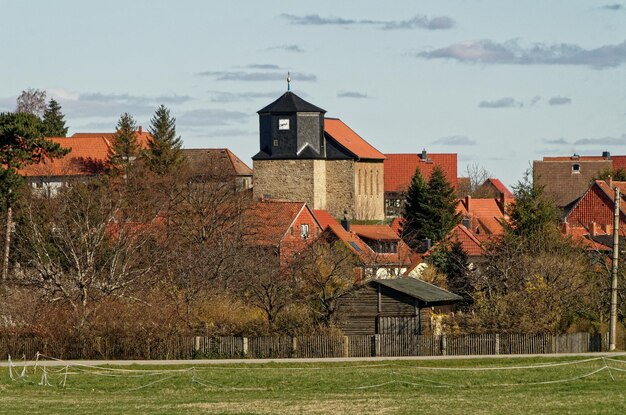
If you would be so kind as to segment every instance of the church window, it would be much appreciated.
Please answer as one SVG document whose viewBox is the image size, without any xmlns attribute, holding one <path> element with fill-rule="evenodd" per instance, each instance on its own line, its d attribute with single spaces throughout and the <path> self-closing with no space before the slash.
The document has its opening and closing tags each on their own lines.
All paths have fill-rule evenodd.
<svg viewBox="0 0 626 415">
<path fill-rule="evenodd" d="M 376 193 L 377 195 L 380 194 L 380 189 L 379 176 L 379 172 L 377 169 L 376 174 Z"/>
<path fill-rule="evenodd" d="M 373 173 L 373 172 L 370 168 L 370 180 L 369 184 L 370 190 L 369 194 L 372 195 L 373 193 L 373 178 L 374 180 Z"/>
</svg>

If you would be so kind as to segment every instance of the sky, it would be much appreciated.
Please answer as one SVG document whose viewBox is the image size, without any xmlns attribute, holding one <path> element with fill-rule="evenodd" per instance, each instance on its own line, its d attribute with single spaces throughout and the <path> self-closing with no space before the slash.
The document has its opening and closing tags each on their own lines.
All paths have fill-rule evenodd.
<svg viewBox="0 0 626 415">
<path fill-rule="evenodd" d="M 259 151 L 258 111 L 286 91 L 286 74 L 291 71 L 291 91 L 327 112 L 327 116 L 339 118 L 383 153 L 458 153 L 460 177 L 469 165 L 480 165 L 510 186 L 520 180 L 533 161 L 552 155 L 626 154 L 626 1 L 534 0 L 340 1 L 141 1 L 0 1 L 0 111 L 14 110 L 16 97 L 27 88 L 41 89 L 61 103 L 71 135 L 75 132 L 112 132 L 122 112 L 128 112 L 146 129 L 155 110 L 161 103 L 172 111 L 185 148 L 229 148 L 246 163 Z"/>
</svg>

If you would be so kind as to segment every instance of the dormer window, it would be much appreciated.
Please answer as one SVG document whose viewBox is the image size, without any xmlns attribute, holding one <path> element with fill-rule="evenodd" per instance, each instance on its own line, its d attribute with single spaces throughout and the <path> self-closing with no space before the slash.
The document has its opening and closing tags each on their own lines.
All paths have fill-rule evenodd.
<svg viewBox="0 0 626 415">
<path fill-rule="evenodd" d="M 580 173 L 580 164 L 576 163 L 572 164 L 572 173 Z"/>
</svg>

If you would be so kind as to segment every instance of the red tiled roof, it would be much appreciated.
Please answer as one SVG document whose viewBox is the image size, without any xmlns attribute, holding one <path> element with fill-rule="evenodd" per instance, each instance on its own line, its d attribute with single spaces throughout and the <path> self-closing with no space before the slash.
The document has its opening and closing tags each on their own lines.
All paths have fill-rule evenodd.
<svg viewBox="0 0 626 415">
<path fill-rule="evenodd" d="M 294 202 L 270 200 L 255 203 L 248 208 L 244 215 L 247 233 L 246 238 L 249 242 L 260 245 L 270 245 L 274 246 L 279 244 L 300 212 L 304 209 L 308 209 L 304 202 Z"/>
<path fill-rule="evenodd" d="M 359 238 L 354 233 L 346 231 L 341 224 L 337 221 L 325 210 L 313 210 L 314 216 L 323 229 L 329 229 L 341 240 L 347 245 L 350 250 L 363 259 L 364 259 L 370 248 Z"/>
<path fill-rule="evenodd" d="M 392 221 L 389 226 L 395 231 L 398 236 L 400 236 L 402 232 L 402 228 L 404 220 L 404 218 L 400 217 L 394 217 Z"/>
<path fill-rule="evenodd" d="M 111 143 L 116 133 L 79 133 L 72 134 L 72 138 L 90 138 L 101 137 Z M 141 130 L 142 131 L 136 131 L 137 143 L 141 149 L 146 149 L 148 146 L 148 142 L 153 138 L 149 132 Z"/>
<path fill-rule="evenodd" d="M 338 143 L 342 146 L 361 159 L 368 159 L 381 160 L 385 159 L 385 156 L 362 138 L 342 121 L 339 119 L 329 118 L 325 118 L 325 123 L 324 131 Z"/>
<path fill-rule="evenodd" d="M 395 192 L 404 191 L 408 188 L 417 168 L 419 168 L 422 175 L 427 181 L 429 179 L 435 166 L 439 166 L 444 171 L 446 178 L 452 185 L 456 189 L 458 185 L 457 180 L 457 154 L 427 154 L 427 160 L 425 161 L 420 158 L 420 154 L 385 154 L 384 167 L 384 188 L 385 192 Z"/>
<path fill-rule="evenodd" d="M 514 196 L 510 191 L 499 179 L 495 178 L 488 178 L 485 182 L 485 183 L 489 183 L 495 188 L 502 194 L 503 194 L 505 198 L 514 198 Z"/>
<path fill-rule="evenodd" d="M 607 158 L 600 156 L 580 156 L 576 157 L 570 156 L 556 156 L 554 157 L 545 157 L 544 156 L 543 161 L 553 162 L 566 161 L 598 161 L 607 160 Z"/>
<path fill-rule="evenodd" d="M 621 155 L 623 156 L 611 156 L 611 159 L 613 163 L 613 169 L 615 170 L 622 169 L 626 169 L 626 156 Z"/>
<path fill-rule="evenodd" d="M 480 241 L 463 225 L 459 224 L 451 231 L 450 236 L 451 240 L 456 242 L 460 242 L 463 250 L 468 256 L 479 256 L 484 255 L 485 249 Z"/>
<path fill-rule="evenodd" d="M 389 226 L 385 225 L 351 225 L 351 230 L 355 233 L 360 237 L 364 237 L 368 239 L 374 240 L 387 241 L 396 241 L 400 239 L 396 232 Z"/>
<path fill-rule="evenodd" d="M 475 233 L 474 231 L 477 227 L 482 229 L 486 233 L 494 235 L 501 234 L 503 230 L 502 222 L 505 218 L 504 213 L 501 208 L 497 199 L 483 199 L 467 197 L 460 200 L 457 206 L 457 212 L 464 217 L 469 217 L 471 222 L 471 230 Z"/>
<path fill-rule="evenodd" d="M 67 155 L 59 159 L 47 160 L 41 163 L 34 165 L 28 165 L 19 172 L 24 176 L 68 176 L 91 175 L 101 173 L 104 169 L 108 157 L 109 147 L 109 142 L 102 135 L 90 137 L 48 137 L 47 139 L 58 144 L 62 147 L 72 149 Z"/>
</svg>

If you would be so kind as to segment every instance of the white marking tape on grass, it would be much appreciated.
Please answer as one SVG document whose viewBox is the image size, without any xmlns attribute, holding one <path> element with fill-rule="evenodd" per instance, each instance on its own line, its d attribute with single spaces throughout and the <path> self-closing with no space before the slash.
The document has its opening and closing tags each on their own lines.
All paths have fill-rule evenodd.
<svg viewBox="0 0 626 415">
<path fill-rule="evenodd" d="M 192 383 L 194 383 L 207 387 L 216 387 L 220 389 L 234 390 L 253 391 L 266 391 L 270 389 L 265 388 L 253 388 L 235 387 L 227 386 L 208 381 L 204 380 L 200 381 L 196 378 L 194 376 L 194 379 L 192 379 Z"/>
<path fill-rule="evenodd" d="M 533 365 L 517 366 L 484 367 L 478 368 L 469 368 L 447 367 L 412 366 L 405 366 L 395 365 L 395 367 L 437 371 L 437 370 L 444 371 L 485 371 L 508 370 L 538 369 L 579 364 L 600 360 L 602 357 L 587 359 L 561 362 L 541 363 Z"/>
</svg>

